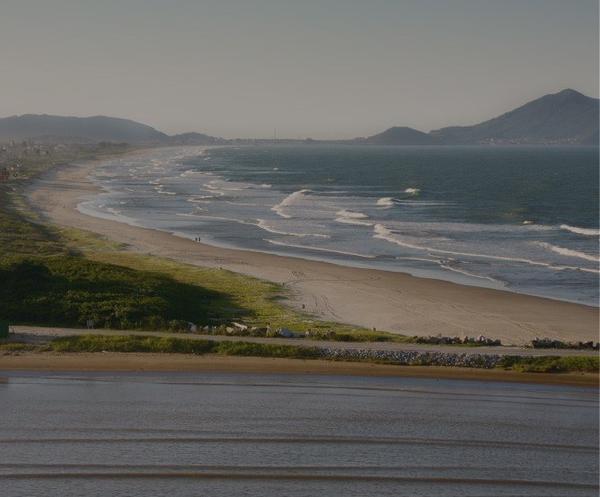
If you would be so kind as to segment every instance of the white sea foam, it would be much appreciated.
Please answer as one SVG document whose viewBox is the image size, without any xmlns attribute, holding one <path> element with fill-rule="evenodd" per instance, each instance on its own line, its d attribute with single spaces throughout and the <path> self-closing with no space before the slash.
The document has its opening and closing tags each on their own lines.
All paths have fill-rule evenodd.
<svg viewBox="0 0 600 497">
<path fill-rule="evenodd" d="M 443 261 L 439 261 L 439 265 L 443 268 L 450 271 L 465 275 L 465 276 L 472 277 L 480 279 L 485 279 L 495 283 L 499 282 L 493 278 L 476 274 L 460 269 L 449 264 Z"/>
<path fill-rule="evenodd" d="M 289 232 L 281 230 L 274 228 L 268 224 L 265 220 L 261 219 L 257 219 L 258 222 L 256 226 L 264 230 L 274 234 L 278 234 L 287 236 L 302 237 L 330 238 L 330 236 L 325 234 L 309 233 L 305 233 Z"/>
<path fill-rule="evenodd" d="M 374 224 L 362 219 L 368 219 L 368 216 L 364 213 L 346 210 L 347 209 L 343 209 L 336 212 L 336 216 L 335 221 L 339 223 L 346 224 L 367 226 L 371 226 Z"/>
<path fill-rule="evenodd" d="M 560 228 L 567 231 L 581 235 L 588 236 L 592 236 L 596 237 L 600 236 L 600 229 L 595 229 L 576 227 L 565 224 L 561 224 Z"/>
<path fill-rule="evenodd" d="M 160 194 L 167 195 L 177 195 L 177 193 L 172 191 L 166 190 L 164 188 L 161 184 L 159 187 L 155 187 L 156 192 Z"/>
<path fill-rule="evenodd" d="M 195 174 L 203 174 L 201 173 L 203 172 L 190 169 L 185 171 L 178 176 L 183 177 L 187 177 L 191 176 Z"/>
<path fill-rule="evenodd" d="M 599 271 L 595 269 L 577 267 L 575 266 L 555 265 L 548 263 L 521 258 L 515 258 L 485 254 L 466 252 L 461 252 L 425 247 L 408 243 L 400 239 L 390 230 L 381 224 L 374 225 L 374 234 L 372 238 L 381 239 L 400 246 L 430 253 L 439 253 L 486 259 L 528 264 L 531 265 L 545 267 L 555 270 L 576 270 L 593 273 L 598 273 Z"/>
<path fill-rule="evenodd" d="M 211 199 L 213 199 L 218 198 L 213 195 L 195 195 L 185 200 L 191 203 L 206 203 Z"/>
<path fill-rule="evenodd" d="M 292 216 L 286 213 L 284 209 L 294 204 L 298 200 L 302 198 L 305 194 L 311 191 L 307 189 L 303 189 L 298 191 L 294 192 L 286 197 L 279 203 L 272 207 L 271 210 L 276 213 L 280 216 L 284 218 L 292 218 Z"/>
<path fill-rule="evenodd" d="M 413 207 L 421 207 L 442 206 L 451 205 L 451 202 L 439 201 L 428 201 L 401 199 L 393 199 L 393 204 L 396 205 L 406 206 Z"/>
<path fill-rule="evenodd" d="M 420 193 L 420 189 L 418 188 L 406 188 L 403 192 L 411 195 L 417 195 Z"/>
<path fill-rule="evenodd" d="M 533 242 L 539 246 L 545 248 L 561 255 L 578 258 L 598 263 L 600 260 L 599 258 L 582 252 L 558 246 L 545 242 Z"/>
<path fill-rule="evenodd" d="M 365 214 L 360 212 L 355 211 L 351 211 L 344 209 L 342 209 L 336 213 L 337 215 L 349 218 L 356 219 L 364 219 L 369 217 Z"/>
<path fill-rule="evenodd" d="M 382 197 L 377 200 L 376 205 L 381 206 L 387 208 L 393 207 L 394 205 L 394 199 L 391 197 Z"/>
<path fill-rule="evenodd" d="M 224 191 L 223 191 L 218 187 L 213 184 L 214 180 L 210 182 L 202 185 L 204 189 L 205 188 L 212 192 L 216 195 L 220 196 L 220 197 L 225 195 Z"/>
<path fill-rule="evenodd" d="M 239 219 L 221 216 L 206 215 L 202 214 L 190 213 L 176 213 L 177 216 L 184 217 L 189 217 L 203 219 L 222 221 L 233 222 L 238 224 L 249 225 L 255 225 L 253 222 L 246 220 Z"/>
<path fill-rule="evenodd" d="M 309 250 L 346 255 L 355 257 L 371 259 L 375 258 L 375 256 L 362 254 L 351 252 L 329 249 L 323 248 L 321 247 L 307 246 L 295 244 L 291 244 L 275 241 L 276 240 L 265 239 L 268 243 L 279 246 L 283 246 L 287 247 L 304 249 Z"/>
</svg>

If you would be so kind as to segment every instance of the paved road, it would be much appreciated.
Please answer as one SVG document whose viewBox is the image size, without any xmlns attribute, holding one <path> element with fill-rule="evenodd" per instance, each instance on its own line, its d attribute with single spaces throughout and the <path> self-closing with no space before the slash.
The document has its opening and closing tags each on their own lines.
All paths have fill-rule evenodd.
<svg viewBox="0 0 600 497">
<path fill-rule="evenodd" d="M 354 342 L 320 341 L 306 339 L 254 337 L 192 334 L 161 332 L 98 329 L 94 330 L 67 328 L 37 327 L 30 326 L 14 326 L 10 328 L 15 332 L 15 338 L 19 338 L 29 342 L 44 341 L 54 337 L 89 334 L 89 333 L 112 336 L 123 335 L 144 336 L 148 335 L 183 338 L 196 340 L 205 339 L 220 341 L 239 341 L 257 343 L 328 347 L 340 349 L 366 349 L 388 351 L 448 352 L 482 354 L 516 355 L 521 356 L 546 356 L 553 355 L 564 356 L 587 355 L 592 356 L 597 355 L 598 351 L 583 350 L 537 349 L 514 347 L 477 347 L 429 345 L 405 343 L 381 342 Z"/>
</svg>

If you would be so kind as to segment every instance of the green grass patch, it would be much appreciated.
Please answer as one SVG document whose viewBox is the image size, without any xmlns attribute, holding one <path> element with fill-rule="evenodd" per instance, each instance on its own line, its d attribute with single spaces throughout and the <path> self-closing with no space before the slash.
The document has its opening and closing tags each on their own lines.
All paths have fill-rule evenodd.
<svg viewBox="0 0 600 497">
<path fill-rule="evenodd" d="M 399 342 L 410 341 L 412 338 L 390 333 L 373 331 L 351 325 L 317 320 L 310 316 L 282 304 L 280 300 L 288 294 L 283 286 L 218 268 L 205 268 L 177 262 L 172 260 L 154 256 L 148 256 L 127 252 L 103 251 L 85 251 L 85 256 L 90 260 L 112 264 L 140 271 L 163 275 L 181 283 L 201 286 L 206 289 L 228 297 L 228 301 L 214 300 L 211 305 L 216 315 L 221 316 L 221 321 L 238 320 L 249 326 L 263 327 L 268 324 L 273 328 L 288 328 L 296 332 L 311 332 L 311 338 L 318 340 L 349 341 L 395 341 Z M 214 319 L 212 323 L 218 323 L 219 319 Z"/>
<path fill-rule="evenodd" d="M 600 368 L 600 361 L 598 356 L 568 356 L 564 357 L 554 356 L 532 357 L 510 356 L 504 356 L 497 367 L 523 372 L 557 373 L 568 372 L 587 372 L 598 373 Z"/>
<path fill-rule="evenodd" d="M 213 351 L 216 342 L 205 340 L 192 340 L 169 337 L 137 336 L 117 336 L 84 335 L 80 336 L 63 337 L 52 340 L 49 346 L 50 350 L 57 352 L 123 352 L 130 353 L 134 352 L 155 353 L 205 354 Z"/>
<path fill-rule="evenodd" d="M 222 342 L 216 342 L 216 346 L 213 352 L 223 355 L 240 356 L 270 357 L 304 359 L 315 359 L 321 357 L 319 349 L 315 347 L 308 347 L 289 345 L 265 344 L 242 342 L 230 342 L 224 341 Z"/>
<path fill-rule="evenodd" d="M 95 352 L 156 353 L 205 354 L 209 353 L 230 356 L 244 356 L 290 358 L 307 359 L 320 357 L 319 349 L 311 347 L 303 347 L 290 345 L 262 344 L 243 342 L 219 342 L 211 340 L 203 340 L 168 337 L 144 336 L 107 336 L 90 334 L 57 338 L 50 342 L 48 349 L 55 352 Z"/>
<path fill-rule="evenodd" d="M 208 354 L 216 354 L 220 355 L 301 359 L 326 359 L 318 347 L 254 343 L 239 341 L 230 341 L 200 340 L 189 338 L 146 336 L 107 336 L 90 334 L 57 338 L 51 341 L 45 350 L 60 352 L 96 352 L 153 353 Z M 577 356 L 569 357 L 533 357 L 505 356 L 497 367 L 520 372 L 555 373 L 579 372 L 597 373 L 599 366 L 598 357 Z M 328 360 L 338 360 L 352 362 L 369 362 L 387 364 L 392 364 L 396 362 L 364 358 L 364 359 L 333 357 Z M 432 365 L 431 359 L 424 356 L 422 360 L 410 364 L 424 366 Z M 16 347 L 24 344 L 13 344 L 16 350 L 33 350 Z"/>
<path fill-rule="evenodd" d="M 0 315 L 6 320 L 28 324 L 82 326 L 90 319 L 94 321 L 96 327 L 123 329 L 147 329 L 180 331 L 187 328 L 187 322 L 206 323 L 212 319 L 231 318 L 242 315 L 250 315 L 251 311 L 241 308 L 224 293 L 176 280 L 164 274 L 150 271 L 142 271 L 74 256 L 60 256 L 30 258 L 0 266 Z"/>
<path fill-rule="evenodd" d="M 9 352 L 21 352 L 38 350 L 38 347 L 36 345 L 18 342 L 0 342 L 0 351 Z"/>
</svg>

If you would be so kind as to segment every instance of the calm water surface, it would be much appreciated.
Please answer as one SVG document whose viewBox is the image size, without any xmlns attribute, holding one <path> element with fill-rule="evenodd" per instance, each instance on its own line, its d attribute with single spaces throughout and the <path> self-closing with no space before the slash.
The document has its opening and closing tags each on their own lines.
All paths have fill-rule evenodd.
<svg viewBox="0 0 600 497">
<path fill-rule="evenodd" d="M 0 492 L 3 497 L 30 496 L 92 496 L 125 495 L 134 497 L 175 496 L 373 496 L 596 496 L 598 491 L 598 396 L 594 389 L 549 386 L 401 378 L 324 377 L 304 375 L 182 374 L 81 374 L 3 373 L 0 383 L 1 422 L 0 427 Z"/>
</svg>

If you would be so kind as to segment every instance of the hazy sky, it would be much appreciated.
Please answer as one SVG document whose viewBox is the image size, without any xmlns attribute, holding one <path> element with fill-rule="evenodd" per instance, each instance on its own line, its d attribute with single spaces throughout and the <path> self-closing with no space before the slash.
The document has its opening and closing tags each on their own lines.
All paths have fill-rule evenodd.
<svg viewBox="0 0 600 497">
<path fill-rule="evenodd" d="M 598 97 L 598 0 L 125 0 L 0 0 L 0 116 L 28 113 L 119 116 L 139 120 L 170 133 L 193 130 L 226 137 L 272 136 L 275 126 L 279 137 L 352 137 L 372 134 L 393 125 L 406 125 L 426 130 L 450 124 L 469 124 L 483 120 L 543 94 L 569 87 Z"/>
</svg>

